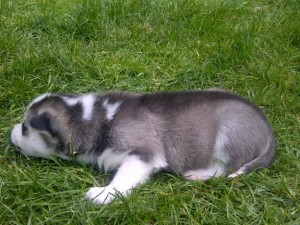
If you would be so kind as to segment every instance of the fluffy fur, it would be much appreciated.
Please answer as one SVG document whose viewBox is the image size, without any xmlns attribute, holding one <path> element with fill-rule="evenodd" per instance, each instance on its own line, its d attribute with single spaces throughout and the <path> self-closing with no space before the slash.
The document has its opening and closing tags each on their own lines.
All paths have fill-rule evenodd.
<svg viewBox="0 0 300 225">
<path fill-rule="evenodd" d="M 117 171 L 109 186 L 103 187 L 92 187 L 86 194 L 86 198 L 97 204 L 109 204 L 115 197 L 116 193 L 120 193 L 126 196 L 137 185 L 145 182 L 154 173 L 163 169 L 183 176 L 191 180 L 205 180 L 213 177 L 224 176 L 235 177 L 254 169 L 264 168 L 271 164 L 275 156 L 275 139 L 268 121 L 258 108 L 244 99 L 232 93 L 220 90 L 207 90 L 203 91 L 141 94 L 118 93 L 77 95 L 47 94 L 38 97 L 30 103 L 23 122 L 14 126 L 11 136 L 12 142 L 19 147 L 22 154 L 50 159 L 52 154 L 68 160 L 74 158 L 77 160 L 96 165 L 105 171 Z"/>
</svg>

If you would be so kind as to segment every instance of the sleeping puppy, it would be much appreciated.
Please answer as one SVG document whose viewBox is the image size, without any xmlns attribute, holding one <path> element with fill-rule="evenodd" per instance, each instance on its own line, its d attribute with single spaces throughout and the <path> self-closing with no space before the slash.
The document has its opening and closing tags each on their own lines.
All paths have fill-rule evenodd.
<svg viewBox="0 0 300 225">
<path fill-rule="evenodd" d="M 117 193 L 127 196 L 134 187 L 145 182 L 152 174 L 161 170 L 165 170 L 181 175 L 190 180 L 206 180 L 212 177 L 227 176 L 232 178 L 255 169 L 263 168 L 269 166 L 274 159 L 276 150 L 275 141 L 272 130 L 266 118 L 257 107 L 235 94 L 221 90 L 206 90 L 202 91 L 141 94 L 117 93 L 76 95 L 54 94 L 45 94 L 38 97 L 30 103 L 23 122 L 14 126 L 11 136 L 12 143 L 19 147 L 22 154 L 30 156 L 49 158 L 53 155 L 70 160 L 74 159 L 96 165 L 105 172 L 116 171 L 111 183 L 104 187 L 91 187 L 84 197 L 96 204 L 108 204 L 115 198 Z"/>
</svg>

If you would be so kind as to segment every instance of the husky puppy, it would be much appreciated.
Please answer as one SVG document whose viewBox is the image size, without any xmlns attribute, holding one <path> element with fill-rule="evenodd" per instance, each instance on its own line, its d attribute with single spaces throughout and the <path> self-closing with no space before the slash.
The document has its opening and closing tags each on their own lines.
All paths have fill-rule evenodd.
<svg viewBox="0 0 300 225">
<path fill-rule="evenodd" d="M 76 95 L 54 94 L 45 94 L 38 97 L 30 103 L 23 122 L 14 126 L 11 136 L 12 143 L 19 147 L 22 154 L 30 156 L 49 158 L 53 155 L 70 160 L 74 159 L 96 165 L 105 172 L 116 171 L 111 183 L 104 187 L 91 187 L 84 197 L 96 204 L 108 204 L 120 193 L 125 196 L 136 186 L 145 182 L 154 173 L 161 170 L 166 170 L 181 175 L 190 180 L 205 180 L 212 177 L 227 176 L 232 178 L 252 170 L 266 167 L 271 164 L 275 156 L 275 139 L 271 128 L 266 118 L 257 107 L 235 94 L 221 90 L 206 90 L 202 91 L 141 94 L 117 93 Z"/>
</svg>

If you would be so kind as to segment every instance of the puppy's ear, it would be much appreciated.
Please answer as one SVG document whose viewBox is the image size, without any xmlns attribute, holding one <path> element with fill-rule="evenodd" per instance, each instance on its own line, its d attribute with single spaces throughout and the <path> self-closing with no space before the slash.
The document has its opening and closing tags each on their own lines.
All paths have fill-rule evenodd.
<svg viewBox="0 0 300 225">
<path fill-rule="evenodd" d="M 51 122 L 51 118 L 49 114 L 47 113 L 43 113 L 43 114 L 33 117 L 29 122 L 30 126 L 31 126 L 35 129 L 43 133 L 49 134 L 53 137 L 54 136 L 56 136 L 56 132 L 53 129 Z"/>
</svg>

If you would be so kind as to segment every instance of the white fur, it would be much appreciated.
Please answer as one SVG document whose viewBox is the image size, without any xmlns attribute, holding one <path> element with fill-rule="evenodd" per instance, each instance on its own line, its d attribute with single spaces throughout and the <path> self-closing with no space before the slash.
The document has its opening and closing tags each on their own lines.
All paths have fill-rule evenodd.
<svg viewBox="0 0 300 225">
<path fill-rule="evenodd" d="M 118 168 L 118 170 L 112 181 L 108 186 L 104 187 L 94 187 L 90 188 L 86 194 L 86 198 L 91 201 L 95 204 L 108 204 L 115 198 L 119 195 L 127 196 L 131 191 L 131 189 L 135 187 L 139 184 L 144 183 L 149 177 L 151 173 L 156 171 L 162 168 L 167 166 L 165 158 L 161 156 L 156 156 L 152 162 L 147 163 L 143 161 L 136 156 L 129 156 L 128 153 L 123 153 L 117 154 L 113 152 L 113 149 L 107 148 L 103 153 L 97 160 L 97 163 L 100 168 L 104 167 L 105 171 Z"/>
<path fill-rule="evenodd" d="M 92 117 L 94 105 L 96 99 L 95 95 L 91 94 L 87 95 L 82 96 L 81 103 L 82 103 L 83 111 L 83 119 L 88 120 L 90 120 Z"/>
<path fill-rule="evenodd" d="M 127 156 L 128 152 L 122 153 L 118 153 L 113 151 L 113 149 L 109 148 L 108 148 L 104 150 L 104 151 L 97 159 L 97 164 L 100 169 L 103 168 L 104 168 L 105 173 L 106 172 L 114 170 L 120 166 L 124 158 Z"/>
<path fill-rule="evenodd" d="M 14 145 L 18 146 L 22 146 L 22 147 L 20 151 L 21 153 L 28 156 L 41 157 L 50 159 L 52 154 L 55 152 L 53 150 L 48 148 L 37 132 L 33 130 L 29 127 L 30 131 L 29 133 L 28 131 L 28 135 L 24 136 L 22 134 L 22 124 L 18 124 L 14 126 L 11 136 L 11 140 Z"/>
<path fill-rule="evenodd" d="M 91 201 L 95 204 L 109 204 L 118 194 L 122 194 L 123 196 L 127 196 L 131 191 L 131 189 L 135 187 L 139 184 L 143 183 L 147 180 L 154 169 L 152 163 L 146 163 L 138 158 L 137 156 L 127 156 L 123 161 L 112 181 L 108 186 L 104 187 L 94 187 L 90 188 L 86 194 L 86 198 Z"/>
<path fill-rule="evenodd" d="M 93 113 L 94 105 L 96 100 L 96 96 L 92 94 L 87 94 L 89 95 L 85 95 L 78 97 L 62 97 L 65 102 L 70 106 L 75 106 L 75 105 L 80 103 L 82 104 L 83 114 L 82 118 L 85 120 L 91 120 Z"/>
<path fill-rule="evenodd" d="M 65 102 L 70 106 L 74 106 L 80 102 L 81 98 L 82 97 L 66 97 L 64 96 L 62 97 Z"/>
<path fill-rule="evenodd" d="M 224 167 L 221 162 L 214 162 L 210 167 L 203 169 L 192 170 L 185 173 L 184 176 L 185 177 L 190 180 L 207 180 L 213 177 L 218 177 L 223 175 L 224 173 Z"/>
<path fill-rule="evenodd" d="M 46 93 L 42 95 L 41 95 L 36 98 L 30 103 L 28 108 L 32 107 L 31 106 L 40 102 L 46 98 L 52 96 L 53 96 L 55 95 L 50 93 Z"/>
<path fill-rule="evenodd" d="M 160 169 L 162 168 L 166 168 L 168 166 L 168 162 L 167 164 L 165 157 L 161 156 L 162 155 L 159 155 L 155 156 L 152 162 L 151 162 L 154 168 Z"/>
<path fill-rule="evenodd" d="M 230 178 L 234 178 L 245 173 L 243 167 L 241 167 L 238 171 L 227 176 Z"/>
<path fill-rule="evenodd" d="M 106 117 L 107 120 L 112 120 L 117 111 L 117 110 L 121 104 L 120 102 L 112 103 L 114 104 L 108 103 L 108 99 L 106 99 L 103 103 L 103 107 L 105 108 L 107 112 Z"/>
</svg>

